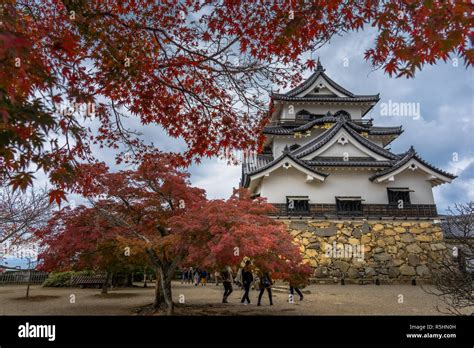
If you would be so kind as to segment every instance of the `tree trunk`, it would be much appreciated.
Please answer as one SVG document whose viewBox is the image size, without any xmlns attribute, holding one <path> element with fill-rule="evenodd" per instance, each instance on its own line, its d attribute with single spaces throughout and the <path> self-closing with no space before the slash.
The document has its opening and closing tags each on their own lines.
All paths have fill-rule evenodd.
<svg viewBox="0 0 474 348">
<path fill-rule="evenodd" d="M 172 299 L 171 282 L 172 277 L 169 277 L 169 269 L 161 269 L 160 276 L 162 277 L 161 280 L 161 287 L 162 287 L 165 304 L 165 308 L 167 315 L 171 315 L 173 314 L 174 306 Z"/>
<path fill-rule="evenodd" d="M 156 277 L 155 296 L 153 306 L 156 309 L 165 311 L 168 316 L 173 314 L 174 307 L 172 299 L 171 282 L 173 276 L 176 269 L 176 261 L 170 262 L 160 260 L 153 249 L 149 248 L 146 250 L 149 256 L 151 261 L 155 268 Z"/>
<path fill-rule="evenodd" d="M 104 283 L 103 284 L 101 293 L 103 294 L 107 294 L 108 293 L 108 289 L 110 278 L 110 273 L 108 270 L 106 273 L 106 278 Z"/>
<path fill-rule="evenodd" d="M 165 302 L 164 295 L 162 290 L 160 272 L 157 267 L 155 270 L 156 277 L 154 298 L 153 307 L 158 310 L 163 309 L 164 304 Z"/>
<path fill-rule="evenodd" d="M 31 269 L 29 269 L 28 274 L 27 290 L 26 291 L 26 299 L 30 298 L 29 297 L 30 284 L 31 280 Z"/>
</svg>

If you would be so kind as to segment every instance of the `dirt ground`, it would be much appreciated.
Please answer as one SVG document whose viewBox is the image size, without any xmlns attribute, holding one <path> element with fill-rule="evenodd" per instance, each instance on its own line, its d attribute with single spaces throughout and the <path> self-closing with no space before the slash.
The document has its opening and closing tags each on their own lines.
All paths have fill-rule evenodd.
<svg viewBox="0 0 474 348">
<path fill-rule="evenodd" d="M 309 292 L 301 303 L 296 296 L 294 303 L 288 303 L 288 294 L 274 291 L 274 306 L 269 306 L 267 294 L 264 295 L 261 308 L 256 306 L 258 291 L 251 290 L 251 305 L 240 305 L 242 291 L 234 285 L 234 291 L 229 298 L 229 304 L 221 304 L 223 289 L 222 285 L 209 284 L 205 287 L 182 284 L 176 281 L 173 285 L 173 299 L 177 303 L 176 314 L 181 315 L 439 315 L 435 305 L 442 305 L 435 296 L 426 293 L 420 286 L 402 285 L 327 285 L 311 285 L 304 290 Z M 108 295 L 101 295 L 99 289 L 57 288 L 43 288 L 39 286 L 32 286 L 30 290 L 30 299 L 25 299 L 25 285 L 0 286 L 0 315 L 134 315 L 148 313 L 144 308 L 152 303 L 153 291 L 153 284 L 147 288 L 140 287 L 140 283 L 137 287 L 112 290 Z"/>
</svg>

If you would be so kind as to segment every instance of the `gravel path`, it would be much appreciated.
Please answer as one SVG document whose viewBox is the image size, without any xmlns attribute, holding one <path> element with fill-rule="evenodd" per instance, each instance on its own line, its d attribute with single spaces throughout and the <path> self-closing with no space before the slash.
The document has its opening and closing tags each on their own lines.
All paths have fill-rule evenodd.
<svg viewBox="0 0 474 348">
<path fill-rule="evenodd" d="M 268 297 L 264 295 L 261 308 L 256 306 L 258 291 L 251 290 L 252 305 L 240 305 L 241 290 L 234 286 L 234 290 L 229 299 L 229 304 L 220 304 L 224 287 L 211 284 L 205 287 L 180 284 L 176 281 L 173 285 L 173 299 L 178 303 L 175 314 L 182 315 L 337 315 L 440 315 L 436 308 L 437 298 L 424 292 L 420 286 L 402 285 L 312 285 L 305 289 L 310 291 L 301 302 L 297 300 L 292 304 L 288 303 L 288 294 L 274 292 L 274 306 L 269 306 Z M 107 295 L 100 295 L 99 289 L 53 288 L 31 287 L 29 300 L 24 299 L 25 286 L 0 286 L 0 315 L 135 315 L 138 308 L 151 304 L 153 295 L 153 287 L 144 288 L 140 287 L 113 290 Z M 75 303 L 70 303 L 71 298 L 75 298 Z"/>
</svg>

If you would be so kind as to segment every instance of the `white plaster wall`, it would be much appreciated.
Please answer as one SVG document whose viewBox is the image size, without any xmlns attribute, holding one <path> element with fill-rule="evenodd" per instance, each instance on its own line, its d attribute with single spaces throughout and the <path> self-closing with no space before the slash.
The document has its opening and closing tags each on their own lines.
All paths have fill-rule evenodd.
<svg viewBox="0 0 474 348">
<path fill-rule="evenodd" d="M 292 135 L 288 136 L 275 136 L 273 142 L 273 155 L 275 158 L 280 156 L 284 149 L 286 145 L 290 146 L 294 144 L 304 145 L 321 134 L 327 130 L 323 129 L 317 129 L 311 129 L 311 136 L 307 137 L 303 136 L 300 138 L 296 138 Z"/>
<path fill-rule="evenodd" d="M 318 157 L 345 157 L 347 153 L 348 158 L 354 157 L 368 157 L 370 156 L 366 153 L 358 149 L 357 147 L 350 143 L 344 144 L 346 145 L 342 145 L 339 143 L 335 143 L 326 150 L 318 155 Z M 313 156 L 308 156 L 311 157 Z"/>
<path fill-rule="evenodd" d="M 287 169 L 281 168 L 271 173 L 269 177 L 264 177 L 262 182 L 261 191 L 261 195 L 267 198 L 269 203 L 286 203 L 286 196 L 308 196 L 311 203 L 318 203 L 335 204 L 335 196 L 361 196 L 365 204 L 388 204 L 387 187 L 408 187 L 416 192 L 410 192 L 411 204 L 434 204 L 434 201 L 431 184 L 426 180 L 427 175 L 419 170 L 414 172 L 408 170 L 396 176 L 394 182 L 382 183 L 374 183 L 368 179 L 375 171 L 349 170 L 332 170 L 330 173 L 327 169 L 324 171 L 330 174 L 323 183 L 317 180 L 307 183 L 306 180 L 306 175 L 293 168 Z"/>
</svg>

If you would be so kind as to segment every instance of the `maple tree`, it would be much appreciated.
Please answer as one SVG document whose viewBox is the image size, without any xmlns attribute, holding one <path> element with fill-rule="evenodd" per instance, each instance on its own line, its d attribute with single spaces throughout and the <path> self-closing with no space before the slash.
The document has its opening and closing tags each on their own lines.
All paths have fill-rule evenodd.
<svg viewBox="0 0 474 348">
<path fill-rule="evenodd" d="M 267 107 L 261 96 L 268 94 L 270 85 L 282 87 L 299 82 L 301 69 L 314 67 L 314 61 L 303 62 L 300 54 L 316 50 L 335 35 L 373 25 L 379 30 L 374 46 L 366 52 L 366 58 L 376 67 L 382 67 L 391 75 L 412 77 L 416 70 L 457 54 L 469 67 L 473 63 L 471 4 L 463 1 L 347 1 L 337 0 L 249 2 L 204 0 L 132 1 L 4 0 L 0 9 L 0 179 L 22 190 L 32 184 L 37 170 L 45 170 L 53 187 L 49 198 L 59 203 L 66 198 L 65 192 L 75 186 L 80 163 L 96 161 L 90 145 L 95 144 L 131 153 L 136 160 L 156 149 L 123 124 L 128 114 L 146 124 L 160 125 L 170 136 L 182 138 L 187 143 L 187 150 L 179 160 L 183 164 L 217 154 L 222 148 L 257 149 L 262 145 L 261 127 L 266 123 Z M 120 152 L 116 159 L 120 163 L 124 157 Z"/>
<path fill-rule="evenodd" d="M 234 194 L 228 200 L 212 200 L 200 207 L 186 212 L 183 217 L 174 217 L 170 219 L 170 226 L 180 237 L 182 249 L 180 253 L 182 259 L 181 264 L 186 266 L 198 265 L 211 270 L 220 270 L 229 265 L 234 266 L 240 265 L 244 259 L 250 259 L 255 267 L 264 272 L 271 272 L 274 279 L 290 279 L 296 275 L 309 278 L 311 271 L 310 266 L 305 266 L 298 246 L 293 243 L 293 239 L 286 229 L 285 225 L 267 216 L 276 209 L 263 198 L 252 199 L 248 190 L 244 189 L 234 190 Z"/>
<path fill-rule="evenodd" d="M 139 265 L 147 265 L 147 258 L 142 251 L 131 247 L 123 247 L 120 238 L 120 229 L 110 223 L 93 208 L 82 206 L 73 209 L 66 207 L 54 213 L 47 225 L 35 230 L 35 236 L 41 241 L 40 245 L 41 251 L 37 257 L 41 262 L 38 268 L 47 271 L 90 270 L 96 272 L 106 272 L 106 278 L 102 289 L 102 293 L 107 293 L 107 288 L 114 273 Z"/>
<path fill-rule="evenodd" d="M 154 306 L 169 313 L 173 313 L 173 305 L 171 283 L 179 266 L 198 264 L 211 270 L 221 269 L 225 265 L 238 265 L 246 258 L 250 258 L 259 269 L 271 271 L 275 278 L 287 279 L 294 274 L 309 276 L 310 268 L 302 264 L 302 258 L 297 247 L 283 225 L 267 216 L 274 208 L 261 198 L 251 199 L 247 190 L 238 190 L 227 201 L 219 200 L 207 201 L 203 190 L 190 186 L 189 173 L 171 163 L 173 155 L 163 153 L 154 156 L 146 157 L 136 169 L 112 173 L 101 169 L 89 184 L 88 197 L 91 207 L 65 208 L 52 219 L 46 227 L 36 233 L 47 249 L 40 255 L 45 269 L 52 269 L 93 264 L 107 268 L 117 259 L 108 254 L 91 254 L 88 250 L 97 250 L 98 246 L 111 244 L 120 246 L 117 250 L 129 247 L 131 254 L 146 255 L 156 274 Z M 121 262 L 129 260 L 120 255 Z M 89 256 L 80 256 L 84 253 Z"/>
</svg>

